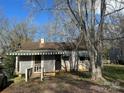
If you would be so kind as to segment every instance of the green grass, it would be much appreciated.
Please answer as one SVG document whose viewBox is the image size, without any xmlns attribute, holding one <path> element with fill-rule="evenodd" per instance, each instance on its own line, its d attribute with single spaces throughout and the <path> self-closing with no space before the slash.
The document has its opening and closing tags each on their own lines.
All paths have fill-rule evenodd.
<svg viewBox="0 0 124 93">
<path fill-rule="evenodd" d="M 124 82 L 124 65 L 104 65 L 103 71 L 103 75 L 111 79 L 116 80 L 123 80 Z"/>
<path fill-rule="evenodd" d="M 22 77 L 16 77 L 12 79 L 9 79 L 15 83 L 15 84 L 19 84 L 21 82 L 25 82 L 24 78 Z"/>
<path fill-rule="evenodd" d="M 105 78 L 110 81 L 114 81 L 117 82 L 115 81 L 120 82 L 120 85 L 124 86 L 124 65 L 118 65 L 111 64 L 107 65 L 104 65 L 103 72 L 103 74 L 104 78 Z"/>
</svg>

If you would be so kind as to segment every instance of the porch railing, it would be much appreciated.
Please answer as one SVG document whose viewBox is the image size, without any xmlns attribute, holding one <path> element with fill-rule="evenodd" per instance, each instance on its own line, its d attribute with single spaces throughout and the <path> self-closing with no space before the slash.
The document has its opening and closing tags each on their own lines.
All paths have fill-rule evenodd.
<svg viewBox="0 0 124 93">
<path fill-rule="evenodd" d="M 35 64 L 34 68 L 34 72 L 41 72 L 41 65 L 39 64 Z"/>
<path fill-rule="evenodd" d="M 34 69 L 33 71 L 33 68 L 29 68 L 25 70 L 25 80 L 26 82 L 29 81 L 29 80 L 31 77 L 34 71 L 36 71 L 34 72 L 39 72 L 40 74 L 41 82 L 43 80 L 44 76 L 44 68 L 42 66 L 42 69 L 40 65 L 36 65 L 34 68 Z"/>
<path fill-rule="evenodd" d="M 33 72 L 33 68 L 29 68 L 25 70 L 25 80 L 26 82 L 30 79 Z"/>
</svg>

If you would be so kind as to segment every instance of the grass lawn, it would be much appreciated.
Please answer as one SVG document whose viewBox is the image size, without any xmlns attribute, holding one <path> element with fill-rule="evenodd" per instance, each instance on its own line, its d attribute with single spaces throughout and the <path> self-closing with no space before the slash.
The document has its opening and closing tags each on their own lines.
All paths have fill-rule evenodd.
<svg viewBox="0 0 124 93">
<path fill-rule="evenodd" d="M 124 65 L 115 65 L 111 64 L 113 65 L 109 64 L 111 65 L 104 65 L 103 74 L 105 76 L 111 79 L 112 80 L 120 80 L 124 81 Z"/>
<path fill-rule="evenodd" d="M 123 87 L 124 85 L 124 65 L 110 64 L 106 64 L 108 65 L 104 65 L 103 71 L 103 75 L 107 80 L 112 81 L 119 82 Z"/>
</svg>

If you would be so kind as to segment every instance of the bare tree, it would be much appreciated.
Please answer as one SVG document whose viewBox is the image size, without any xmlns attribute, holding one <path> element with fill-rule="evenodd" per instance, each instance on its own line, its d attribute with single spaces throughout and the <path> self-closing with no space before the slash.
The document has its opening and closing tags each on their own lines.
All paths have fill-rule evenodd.
<svg viewBox="0 0 124 93">
<path fill-rule="evenodd" d="M 35 28 L 38 28 L 34 25 L 29 23 L 31 22 L 27 21 L 24 21 L 19 23 L 11 24 L 10 26 L 10 22 L 7 20 L 3 20 L 5 21 L 1 21 L 2 27 L 1 26 L 0 39 L 0 45 L 1 49 L 4 49 L 0 51 L 4 53 L 6 53 L 8 51 L 14 51 L 18 49 L 19 49 L 19 48 L 23 42 L 30 41 L 28 40 L 33 41 L 35 33 L 36 33 L 37 29 Z"/>
<path fill-rule="evenodd" d="M 121 7 L 117 8 L 119 7 L 111 9 L 110 10 L 110 6 L 114 6 L 113 3 L 109 2 L 106 0 L 54 0 L 54 3 L 52 7 L 46 7 L 42 6 L 42 1 L 38 0 L 31 0 L 32 3 L 35 9 L 37 7 L 38 10 L 41 11 L 47 10 L 52 11 L 56 11 L 59 13 L 59 17 L 61 14 L 62 19 L 66 18 L 65 22 L 65 23 L 67 22 L 66 20 L 70 20 L 70 22 L 74 22 L 73 23 L 78 29 L 79 37 L 80 37 L 77 43 L 76 44 L 75 48 L 76 50 L 79 46 L 81 42 L 84 42 L 86 46 L 90 56 L 90 61 L 92 70 L 92 79 L 95 80 L 99 79 L 103 79 L 102 74 L 101 68 L 102 66 L 103 48 L 104 31 L 105 31 L 104 27 L 105 21 L 109 18 L 106 18 L 110 15 L 116 14 L 118 12 L 122 11 L 124 8 L 124 7 L 119 6 Z M 114 2 L 115 5 L 118 1 L 120 5 L 121 4 L 124 2 L 119 2 L 119 0 L 112 0 L 116 2 Z"/>
</svg>

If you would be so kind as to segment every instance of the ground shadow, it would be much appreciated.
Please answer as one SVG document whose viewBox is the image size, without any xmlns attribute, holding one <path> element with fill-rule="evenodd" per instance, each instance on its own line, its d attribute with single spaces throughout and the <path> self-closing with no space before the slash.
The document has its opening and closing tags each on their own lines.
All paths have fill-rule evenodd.
<svg viewBox="0 0 124 93">
<path fill-rule="evenodd" d="M 1 92 L 8 87 L 13 83 L 15 82 L 13 80 L 9 80 L 7 83 L 6 87 L 5 87 L 1 89 L 0 87 L 0 92 Z"/>
<path fill-rule="evenodd" d="M 72 75 L 76 75 L 83 78 L 91 78 L 91 73 L 88 71 L 78 72 L 80 71 L 72 71 L 70 72 Z"/>
</svg>

